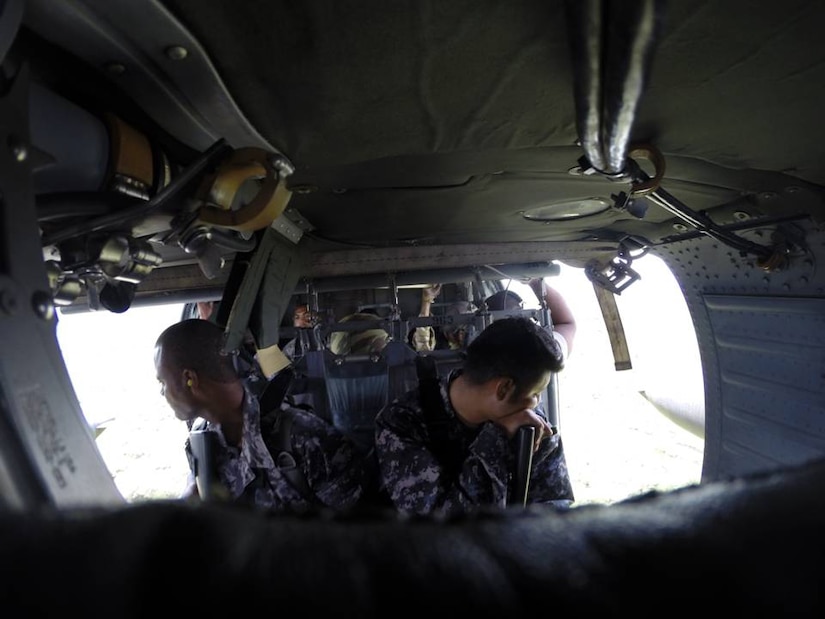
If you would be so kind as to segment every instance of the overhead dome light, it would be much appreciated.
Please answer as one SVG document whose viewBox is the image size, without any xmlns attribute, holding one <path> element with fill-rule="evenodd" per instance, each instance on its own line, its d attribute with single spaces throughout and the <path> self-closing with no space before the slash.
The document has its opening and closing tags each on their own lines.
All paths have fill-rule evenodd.
<svg viewBox="0 0 825 619">
<path fill-rule="evenodd" d="M 525 211 L 522 214 L 525 219 L 532 221 L 567 221 L 594 215 L 605 211 L 611 207 L 611 203 L 602 198 L 591 197 L 582 199 L 568 200 L 548 204 Z"/>
</svg>

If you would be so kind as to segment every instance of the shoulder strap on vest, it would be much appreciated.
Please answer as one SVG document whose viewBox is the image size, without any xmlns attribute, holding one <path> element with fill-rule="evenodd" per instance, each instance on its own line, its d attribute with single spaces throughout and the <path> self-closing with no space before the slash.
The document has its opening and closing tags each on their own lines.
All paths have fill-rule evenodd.
<svg viewBox="0 0 825 619">
<path fill-rule="evenodd" d="M 293 456 L 292 451 L 291 435 L 294 418 L 294 410 L 288 409 L 279 409 L 277 410 L 276 433 L 267 445 L 276 465 L 284 476 L 301 495 L 305 499 L 311 503 L 317 503 L 317 499 L 310 488 L 303 471 Z"/>
<path fill-rule="evenodd" d="M 273 377 L 260 397 L 261 423 L 262 432 L 265 442 L 276 465 L 288 481 L 302 496 L 306 500 L 312 503 L 317 503 L 317 499 L 311 490 L 302 470 L 298 464 L 292 452 L 292 427 L 294 419 L 294 411 L 288 408 L 281 408 L 282 404 L 286 398 L 294 377 L 294 369 L 289 365 Z"/>
<path fill-rule="evenodd" d="M 416 360 L 416 368 L 419 381 L 419 400 L 430 440 L 430 449 L 449 476 L 457 476 L 460 470 L 464 455 L 458 451 L 456 445 L 451 443 L 448 437 L 447 429 L 450 419 L 447 413 L 441 393 L 435 360 L 427 355 L 417 355 Z"/>
<path fill-rule="evenodd" d="M 286 397 L 292 384 L 294 377 L 294 368 L 290 365 L 279 372 L 271 379 L 264 390 L 259 397 L 260 411 L 270 411 L 279 408 Z"/>
<path fill-rule="evenodd" d="M 436 364 L 435 360 L 431 357 L 426 355 L 418 355 L 416 358 L 416 368 L 419 386 L 419 397 L 425 419 L 429 428 L 430 422 L 436 422 L 444 418 L 446 414 L 440 392 Z"/>
</svg>

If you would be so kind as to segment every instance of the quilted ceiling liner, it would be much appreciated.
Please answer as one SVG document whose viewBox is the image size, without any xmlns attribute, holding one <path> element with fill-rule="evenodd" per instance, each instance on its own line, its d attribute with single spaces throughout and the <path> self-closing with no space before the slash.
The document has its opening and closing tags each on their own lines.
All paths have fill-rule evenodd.
<svg viewBox="0 0 825 619">
<path fill-rule="evenodd" d="M 176 21 L 195 37 L 253 131 L 290 159 L 297 169 L 288 181 L 293 193 L 288 212 L 309 222 L 312 250 L 511 242 L 614 243 L 631 234 L 654 244 L 672 241 L 680 220 L 659 205 L 648 205 L 647 210 L 613 208 L 628 184 L 573 173 L 588 145 L 577 145 L 583 123 L 578 45 L 584 40 L 567 9 L 601 4 L 538 0 L 442 2 L 368 0 L 346 3 L 269 0 L 151 0 L 141 13 L 131 3 L 67 0 L 62 14 L 45 0 L 32 0 L 31 21 L 45 38 L 83 57 L 97 32 L 110 32 L 140 49 L 140 58 L 174 89 L 189 78 L 185 62 L 171 68 L 163 53 L 165 27 Z M 766 3 L 743 0 L 716 2 L 641 0 L 637 2 L 604 2 L 606 31 L 616 33 L 628 7 L 658 7 L 655 42 L 637 106 L 631 106 L 629 143 L 652 144 L 664 154 L 666 166 L 662 187 L 692 210 L 705 212 L 719 225 L 766 221 L 808 213 L 825 220 L 825 132 L 821 118 L 825 103 L 825 3 L 809 0 Z M 207 143 L 245 123 L 227 108 L 212 104 L 210 89 L 188 90 L 177 102 L 190 105 L 214 130 Z M 191 133 L 161 113 L 155 119 L 182 143 L 192 146 Z M 611 44 L 601 60 L 615 65 L 622 57 Z M 125 94 L 133 99 L 148 96 L 138 80 Z M 62 16 L 73 16 L 77 34 L 68 38 Z M 117 80 L 106 74 L 97 76 L 117 86 Z"/>
<path fill-rule="evenodd" d="M 309 170 L 397 156 L 453 153 L 459 161 L 463 153 L 571 146 L 577 138 L 568 24 L 564 3 L 535 0 L 512 2 L 482 0 L 437 2 L 371 0 L 347 3 L 253 0 L 231 3 L 221 0 L 164 0 L 167 7 L 201 41 L 248 119 L 302 169 Z M 678 0 L 665 3 L 660 36 L 632 135 L 634 140 L 652 142 L 666 154 L 695 158 L 725 166 L 781 171 L 814 183 L 825 183 L 825 133 L 819 120 L 825 92 L 825 45 L 820 34 L 825 23 L 825 4 L 814 0 L 774 2 Z"/>
</svg>

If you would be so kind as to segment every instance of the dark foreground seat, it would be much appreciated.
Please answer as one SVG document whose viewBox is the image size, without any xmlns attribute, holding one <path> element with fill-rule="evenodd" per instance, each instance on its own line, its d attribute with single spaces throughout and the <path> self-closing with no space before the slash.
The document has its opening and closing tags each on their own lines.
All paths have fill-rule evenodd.
<svg viewBox="0 0 825 619">
<path fill-rule="evenodd" d="M 277 516 L 235 507 L 167 503 L 136 505 L 111 511 L 52 514 L 7 512 L 0 516 L 0 609 L 4 616 L 144 617 L 170 614 L 192 618 L 261 610 L 313 617 L 440 617 L 454 612 L 467 617 L 590 616 L 701 616 L 726 610 L 741 616 L 825 616 L 825 491 L 825 461 L 781 472 L 644 496 L 609 506 L 582 506 L 560 513 L 536 506 L 448 520 L 399 518 L 390 512 L 359 512 L 335 517 L 323 513 Z"/>
</svg>

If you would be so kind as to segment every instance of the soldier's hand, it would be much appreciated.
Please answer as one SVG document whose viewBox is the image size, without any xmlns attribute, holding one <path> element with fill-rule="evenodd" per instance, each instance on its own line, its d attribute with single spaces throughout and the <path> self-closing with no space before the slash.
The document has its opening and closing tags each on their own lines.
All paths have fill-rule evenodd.
<svg viewBox="0 0 825 619">
<path fill-rule="evenodd" d="M 441 284 L 435 284 L 435 285 L 422 289 L 422 300 L 431 304 L 440 293 L 441 289 Z"/>
<path fill-rule="evenodd" d="M 520 427 L 525 425 L 529 425 L 536 428 L 534 445 L 534 451 L 538 450 L 541 443 L 544 439 L 554 434 L 554 430 L 550 424 L 534 411 L 531 409 L 526 409 L 494 420 L 492 420 L 506 431 L 508 438 L 513 438 Z"/>
</svg>

